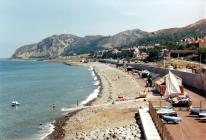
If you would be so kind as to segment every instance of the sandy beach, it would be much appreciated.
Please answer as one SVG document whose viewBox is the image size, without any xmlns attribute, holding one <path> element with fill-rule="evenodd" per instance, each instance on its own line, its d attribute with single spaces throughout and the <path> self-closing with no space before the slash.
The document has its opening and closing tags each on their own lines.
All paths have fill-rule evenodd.
<svg viewBox="0 0 206 140">
<path fill-rule="evenodd" d="M 147 102 L 142 99 L 136 99 L 138 96 L 138 92 L 144 89 L 144 81 L 141 79 L 134 79 L 134 77 L 126 72 L 107 64 L 97 63 L 89 63 L 88 65 L 92 66 L 97 74 L 101 81 L 101 87 L 102 85 L 100 96 L 90 103 L 90 107 L 85 108 L 80 111 L 70 113 L 63 118 L 58 124 L 60 124 L 59 128 L 56 126 L 56 136 L 53 134 L 49 139 L 63 139 L 67 140 L 74 139 L 124 139 L 128 138 L 135 139 L 140 139 L 141 135 L 141 132 L 138 125 L 136 121 L 135 115 L 138 111 L 138 107 L 147 106 Z M 117 96 L 121 96 L 126 100 L 122 101 L 117 101 Z"/>
</svg>

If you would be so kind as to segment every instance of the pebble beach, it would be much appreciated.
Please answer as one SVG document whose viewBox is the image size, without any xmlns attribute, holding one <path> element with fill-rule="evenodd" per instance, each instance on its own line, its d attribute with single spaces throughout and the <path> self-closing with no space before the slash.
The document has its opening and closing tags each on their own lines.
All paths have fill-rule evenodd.
<svg viewBox="0 0 206 140">
<path fill-rule="evenodd" d="M 91 102 L 88 103 L 86 108 L 73 112 L 68 112 L 68 114 L 58 121 L 56 121 L 55 131 L 46 138 L 49 139 L 62 139 L 66 140 L 75 139 L 83 139 L 87 140 L 94 139 L 127 139 L 136 140 L 141 139 L 141 134 L 140 127 L 137 122 L 136 114 L 138 113 L 138 108 L 141 107 L 147 106 L 147 102 L 142 99 L 137 99 L 138 95 L 140 91 L 144 90 L 144 81 L 133 76 L 122 70 L 118 69 L 113 66 L 105 64 L 95 62 L 88 65 L 93 67 L 97 76 L 101 82 L 101 90 L 98 97 Z M 125 99 L 123 101 L 119 101 L 116 97 L 121 96 Z"/>
</svg>

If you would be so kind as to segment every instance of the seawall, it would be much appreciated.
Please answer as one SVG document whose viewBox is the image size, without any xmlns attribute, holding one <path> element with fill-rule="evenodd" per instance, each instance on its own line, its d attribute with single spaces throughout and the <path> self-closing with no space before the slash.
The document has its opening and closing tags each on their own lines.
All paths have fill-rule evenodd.
<svg viewBox="0 0 206 140">
<path fill-rule="evenodd" d="M 206 75 L 200 74 L 196 74 L 185 72 L 180 71 L 176 70 L 170 70 L 172 72 L 176 75 L 182 78 L 182 81 L 184 85 L 189 87 L 194 88 L 198 90 L 201 90 L 203 93 L 202 94 L 205 98 L 206 94 Z M 144 64 L 127 64 L 127 66 L 131 66 L 136 69 L 140 70 L 144 70 L 146 69 L 154 73 L 160 74 L 162 76 L 166 75 L 169 72 L 169 69 L 166 69 L 157 67 Z"/>
</svg>

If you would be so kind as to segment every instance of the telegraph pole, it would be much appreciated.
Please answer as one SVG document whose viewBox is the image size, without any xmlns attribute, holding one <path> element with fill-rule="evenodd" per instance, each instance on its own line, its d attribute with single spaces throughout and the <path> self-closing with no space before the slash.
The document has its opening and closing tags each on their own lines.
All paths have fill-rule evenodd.
<svg viewBox="0 0 206 140">
<path fill-rule="evenodd" d="M 164 66 L 164 70 L 165 68 L 165 55 L 163 60 Z"/>
<path fill-rule="evenodd" d="M 201 65 L 202 54 L 200 54 L 200 67 Z"/>
</svg>

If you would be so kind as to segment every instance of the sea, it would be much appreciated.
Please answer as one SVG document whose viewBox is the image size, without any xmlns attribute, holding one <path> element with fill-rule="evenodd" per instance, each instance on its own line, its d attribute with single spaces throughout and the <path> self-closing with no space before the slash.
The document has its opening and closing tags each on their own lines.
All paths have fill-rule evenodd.
<svg viewBox="0 0 206 140">
<path fill-rule="evenodd" d="M 100 90 L 99 82 L 94 72 L 92 67 L 80 66 L 70 66 L 60 63 L 40 61 L 16 60 L 0 59 L 0 140 L 37 140 L 45 138 L 54 128 L 53 124 L 55 120 L 65 114 L 67 112 L 61 112 L 62 108 L 71 108 L 76 106 L 78 100 L 79 104 L 83 105 L 90 101 L 98 96 L 99 88 Z M 11 107 L 11 102 L 14 100 L 18 101 L 20 105 L 15 107 Z"/>
</svg>

